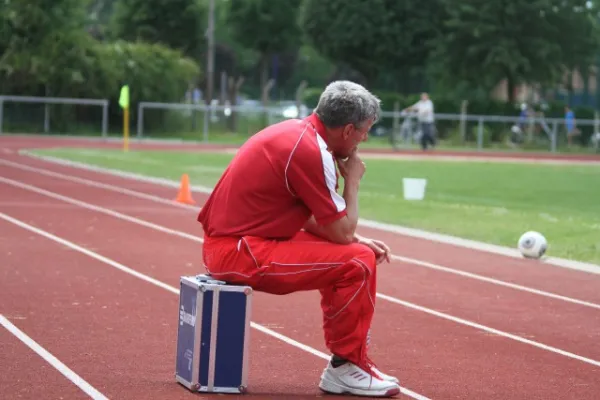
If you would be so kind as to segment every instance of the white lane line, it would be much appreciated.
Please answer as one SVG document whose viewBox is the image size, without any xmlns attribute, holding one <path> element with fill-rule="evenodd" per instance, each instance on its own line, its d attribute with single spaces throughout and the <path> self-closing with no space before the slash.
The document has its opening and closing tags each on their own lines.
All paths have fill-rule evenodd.
<svg viewBox="0 0 600 400">
<path fill-rule="evenodd" d="M 516 248 L 501 246 L 445 234 L 438 233 L 360 218 L 357 224 L 364 227 L 425 240 L 432 242 L 442 243 L 473 250 L 495 254 L 511 258 L 523 259 L 523 257 Z M 38 155 L 25 150 L 20 150 L 19 154 L 56 164 L 100 173 L 170 187 L 177 187 L 179 183 L 168 179 L 152 177 L 124 171 L 91 165 L 84 163 L 66 160 L 55 157 Z M 589 273 L 600 274 L 600 265 L 557 257 L 547 256 L 538 262 L 550 265 Z M 212 188 L 200 185 L 193 185 L 191 189 L 208 194 L 212 192 Z"/>
<path fill-rule="evenodd" d="M 41 160 L 64 166 L 86 170 L 108 175 L 116 176 L 122 178 L 131 179 L 136 181 L 149 183 L 159 185 L 165 187 L 170 187 L 175 188 L 179 187 L 180 182 L 173 180 L 164 178 L 160 178 L 112 169 L 105 168 L 83 163 L 71 161 L 66 161 L 58 158 L 47 156 L 39 156 L 25 151 L 21 151 L 18 153 L 26 155 L 31 158 L 37 158 Z M 193 185 L 192 189 L 201 193 L 210 194 L 213 190 L 211 187 L 199 185 Z M 12 163 L 10 161 L 4 160 L 0 160 L 8 163 Z"/>
<path fill-rule="evenodd" d="M 536 347 L 545 350 L 587 363 L 595 366 L 600 367 L 600 361 L 595 360 L 585 357 L 551 346 L 502 331 L 444 313 L 430 309 L 408 302 L 389 296 L 377 293 L 377 296 L 385 300 L 416 310 L 423 312 L 451 321 L 478 329 Z"/>
<path fill-rule="evenodd" d="M 598 304 L 553 293 L 488 277 L 481 275 L 420 260 L 402 256 L 392 255 L 392 259 L 406 263 L 457 275 L 464 277 L 481 281 L 492 284 L 530 293 L 571 303 L 593 308 L 600 309 L 600 304 Z M 112 185 L 44 170 L 40 170 L 34 167 L 24 166 L 19 165 L 19 168 L 69 181 L 103 189 L 138 198 L 178 207 L 199 211 L 200 207 L 188 205 L 171 201 L 155 196 Z M 28 185 L 12 180 L 2 178 L 2 181 L 9 184 L 33 191 L 87 208 L 102 212 L 110 211 L 112 215 L 119 214 L 118 218 L 126 219 L 131 217 L 110 210 L 100 211 L 101 207 L 91 206 L 95 208 L 90 208 L 91 204 L 81 202 L 74 199 Z M 151 223 L 134 218 L 135 222 L 131 219 L 128 220 L 151 228 L 161 230 Z M 177 235 L 172 229 L 169 233 Z M 188 239 L 192 236 L 186 234 Z"/>
<path fill-rule="evenodd" d="M 0 314 L 0 324 L 37 354 L 41 357 L 59 372 L 94 400 L 109 400 L 104 395 L 92 386 L 58 359 L 8 320 L 4 315 Z"/>
<path fill-rule="evenodd" d="M 79 183 L 87 186 L 99 188 L 131 196 L 169 205 L 178 205 L 188 209 L 199 210 L 199 207 L 195 206 L 190 206 L 155 196 L 121 187 L 74 176 L 51 171 L 22 164 L 6 160 L 0 159 L 0 163 L 7 166 L 36 173 L 42 175 L 53 177 L 76 183 Z"/>
<path fill-rule="evenodd" d="M 421 306 L 387 295 L 378 292 L 376 296 L 390 302 L 414 309 L 439 317 L 467 326 L 485 331 L 530 345 L 565 356 L 589 363 L 595 365 L 600 366 L 600 362 L 595 360 L 580 356 L 570 352 L 534 341 L 506 332 L 502 331 L 464 319 Z M 102 213 L 130 222 L 168 234 L 191 240 L 199 243 L 203 243 L 203 238 L 180 231 L 172 229 L 111 210 L 87 203 L 25 184 L 16 181 L 12 181 L 16 186 L 31 190 L 60 200 L 66 201 L 78 206 Z M 10 180 L 0 177 L 0 182 L 5 182 Z M 600 308 L 597 304 L 590 303 L 596 308 Z"/>
<path fill-rule="evenodd" d="M 6 214 L 0 212 L 0 218 L 6 221 L 58 243 L 71 249 L 77 251 L 103 263 L 113 267 L 121 271 L 173 293 L 179 295 L 179 289 L 137 271 L 106 257 L 45 231 L 25 223 Z M 325 360 L 330 360 L 330 356 L 320 351 L 274 331 L 254 322 L 251 322 L 251 327 L 297 348 L 321 358 Z M 428 400 L 430 399 L 406 388 L 401 387 L 402 393 L 418 400 Z"/>
<path fill-rule="evenodd" d="M 36 193 L 87 209 L 108 215 L 113 217 L 172 235 L 177 236 L 198 242 L 203 243 L 203 239 L 194 235 L 188 234 L 184 232 L 175 230 L 137 218 L 112 210 L 88 203 L 53 192 L 27 184 L 2 177 L 0 177 L 0 182 Z"/>
<path fill-rule="evenodd" d="M 417 265 L 424 267 L 461 276 L 493 284 L 546 297 L 571 303 L 593 308 L 600 309 L 600 304 L 598 304 L 569 297 L 537 289 L 500 280 L 468 272 L 447 267 L 407 257 L 392 255 L 392 259 L 406 263 Z"/>
</svg>

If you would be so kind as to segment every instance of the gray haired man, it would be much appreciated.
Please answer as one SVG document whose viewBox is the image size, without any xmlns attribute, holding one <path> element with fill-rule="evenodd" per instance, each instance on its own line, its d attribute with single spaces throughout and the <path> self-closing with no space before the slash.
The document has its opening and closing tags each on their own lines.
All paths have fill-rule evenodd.
<svg viewBox="0 0 600 400">
<path fill-rule="evenodd" d="M 348 81 L 336 81 L 326 87 L 313 113 L 305 119 L 290 119 L 267 127 L 250 138 L 237 152 L 199 214 L 198 219 L 204 228 L 203 260 L 208 272 L 217 278 L 231 283 L 249 285 L 257 291 L 279 295 L 308 290 L 318 290 L 322 297 L 323 327 L 326 345 L 333 355 L 323 372 L 319 386 L 324 392 L 345 393 L 366 396 L 392 396 L 399 393 L 398 379 L 382 373 L 367 355 L 370 328 L 375 306 L 377 265 L 390 259 L 390 250 L 383 242 L 362 237 L 355 233 L 358 219 L 358 189 L 366 167 L 357 153 L 358 145 L 367 139 L 369 130 L 380 115 L 380 101 L 362 86 Z M 343 193 L 338 194 L 338 176 L 336 164 L 345 182 Z"/>
</svg>

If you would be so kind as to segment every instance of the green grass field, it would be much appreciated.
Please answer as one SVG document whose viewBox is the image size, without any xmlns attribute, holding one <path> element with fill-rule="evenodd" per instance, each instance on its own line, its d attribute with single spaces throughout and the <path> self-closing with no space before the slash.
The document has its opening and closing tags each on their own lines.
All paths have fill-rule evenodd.
<svg viewBox="0 0 600 400">
<path fill-rule="evenodd" d="M 463 237 L 490 243 L 514 247 L 520 235 L 527 230 L 541 231 L 549 241 L 549 255 L 600 264 L 600 166 L 545 165 L 478 162 L 391 160 L 366 159 L 367 169 L 360 191 L 360 215 L 364 218 Z M 155 152 L 84 149 L 33 150 L 35 154 L 52 156 L 135 173 L 178 180 L 183 173 L 188 173 L 192 184 L 213 186 L 231 158 L 231 154 L 180 152 Z M 404 201 L 402 194 L 402 177 L 420 177 L 428 179 L 426 200 L 418 202 Z"/>
</svg>

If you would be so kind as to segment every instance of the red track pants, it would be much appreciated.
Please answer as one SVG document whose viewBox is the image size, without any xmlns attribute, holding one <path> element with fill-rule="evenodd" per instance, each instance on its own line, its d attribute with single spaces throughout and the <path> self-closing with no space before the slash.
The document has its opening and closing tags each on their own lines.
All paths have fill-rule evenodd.
<svg viewBox="0 0 600 400">
<path fill-rule="evenodd" d="M 376 287 L 376 262 L 374 252 L 366 246 L 360 244 L 342 245 L 331 243 L 308 233 L 302 231 L 289 241 L 276 241 L 247 236 L 243 238 L 205 238 L 203 249 L 204 264 L 211 275 L 218 279 L 234 284 L 246 284 L 258 291 L 279 295 L 300 291 L 319 290 L 322 297 L 323 325 L 326 344 L 332 353 L 359 365 L 366 361 L 369 331 L 374 312 Z"/>
</svg>

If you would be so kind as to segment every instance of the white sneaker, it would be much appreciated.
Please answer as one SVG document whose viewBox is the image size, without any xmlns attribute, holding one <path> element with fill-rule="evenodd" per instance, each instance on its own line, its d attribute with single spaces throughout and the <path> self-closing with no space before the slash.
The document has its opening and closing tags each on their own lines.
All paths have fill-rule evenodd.
<svg viewBox="0 0 600 400">
<path fill-rule="evenodd" d="M 382 379 L 386 381 L 394 382 L 395 383 L 399 383 L 399 380 L 395 377 L 385 374 L 379 370 L 373 362 L 368 358 L 367 359 L 367 366 L 377 375 Z"/>
<path fill-rule="evenodd" d="M 367 372 L 351 362 L 348 362 L 334 369 L 330 362 L 322 373 L 319 388 L 325 392 L 336 394 L 342 394 L 346 393 L 359 396 L 378 397 L 389 397 L 394 396 L 400 393 L 400 387 L 396 382 L 380 379 Z"/>
<path fill-rule="evenodd" d="M 387 381 L 397 383 L 399 383 L 399 379 L 398 379 L 395 377 L 382 373 L 377 367 L 373 366 L 372 365 L 372 370 L 384 380 Z"/>
</svg>

